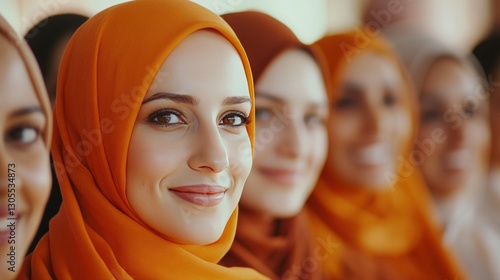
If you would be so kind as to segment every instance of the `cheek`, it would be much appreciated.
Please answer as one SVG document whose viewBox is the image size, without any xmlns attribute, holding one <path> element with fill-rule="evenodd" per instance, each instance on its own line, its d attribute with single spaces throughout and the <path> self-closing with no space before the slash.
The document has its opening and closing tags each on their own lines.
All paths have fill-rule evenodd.
<svg viewBox="0 0 500 280">
<path fill-rule="evenodd" d="M 38 150 L 39 152 L 35 154 L 28 160 L 16 163 L 16 168 L 21 172 L 16 176 L 19 176 L 20 185 L 16 186 L 16 188 L 21 188 L 21 192 L 22 196 L 19 200 L 28 204 L 26 206 L 33 213 L 41 217 L 50 192 L 52 179 L 51 176 L 49 154 L 41 144 Z M 37 224 L 40 220 L 35 220 Z"/>
<path fill-rule="evenodd" d="M 320 171 L 325 161 L 327 156 L 328 146 L 328 134 L 325 127 L 317 130 L 315 132 L 310 134 L 311 135 L 309 139 L 307 144 L 312 150 L 312 164 L 315 168 L 319 168 L 318 172 Z"/>
<path fill-rule="evenodd" d="M 481 123 L 473 124 L 470 127 L 472 128 L 469 134 L 473 137 L 471 145 L 475 150 L 475 154 L 477 154 L 478 160 L 479 163 L 483 163 L 483 165 L 487 165 L 489 161 L 491 144 L 491 138 L 490 129 L 489 125 L 485 122 L 479 122 Z"/>
<path fill-rule="evenodd" d="M 226 145 L 228 153 L 230 173 L 234 181 L 238 183 L 243 184 L 246 180 L 249 174 L 252 167 L 252 150 L 250 141 L 247 135 L 238 138 L 231 141 L 227 141 Z"/>
<path fill-rule="evenodd" d="M 397 113 L 391 117 L 391 122 L 394 122 L 395 135 L 394 140 L 396 141 L 395 146 L 398 150 L 398 153 L 403 153 L 405 149 L 412 148 L 407 146 L 410 142 L 412 136 L 413 138 L 412 131 L 412 124 L 410 115 L 408 111 L 404 109 L 399 109 Z"/>
</svg>

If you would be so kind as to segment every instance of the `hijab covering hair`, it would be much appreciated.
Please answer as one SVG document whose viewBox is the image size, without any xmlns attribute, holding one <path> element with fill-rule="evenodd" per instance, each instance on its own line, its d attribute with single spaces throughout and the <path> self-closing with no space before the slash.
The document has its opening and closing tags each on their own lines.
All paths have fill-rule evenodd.
<svg viewBox="0 0 500 280">
<path fill-rule="evenodd" d="M 420 173 L 409 162 L 413 136 L 416 130 L 417 117 L 415 96 L 412 91 L 412 86 L 399 59 L 382 37 L 373 37 L 362 43 L 356 31 L 323 38 L 313 45 L 322 51 L 327 59 L 329 72 L 328 76 L 331 83 L 330 100 L 335 101 L 340 91 L 341 76 L 350 61 L 361 53 L 371 52 L 383 57 L 395 65 L 401 74 L 405 100 L 400 102 L 407 104 L 411 119 L 411 134 L 398 159 L 399 164 L 397 172 L 392 180 L 392 184 L 383 189 L 374 190 L 363 186 L 355 186 L 351 183 L 341 180 L 339 174 L 333 173 L 327 163 L 307 204 L 307 209 L 315 232 L 319 238 L 328 239 L 328 243 L 337 244 L 337 248 L 330 248 L 329 259 L 321 262 L 330 277 L 345 279 L 462 279 L 461 273 L 441 243 L 439 234 L 429 212 L 430 204 Z"/>
<path fill-rule="evenodd" d="M 59 213 L 51 220 L 49 232 L 42 239 L 32 255 L 27 259 L 22 279 L 261 279 L 257 272 L 247 268 L 226 268 L 216 264 L 229 249 L 234 237 L 238 210 L 233 212 L 220 239 L 208 245 L 179 244 L 156 232 L 149 227 L 135 214 L 126 196 L 126 167 L 129 143 L 138 112 L 147 90 L 164 61 L 179 43 L 189 35 L 198 30 L 211 30 L 226 38 L 239 53 L 246 72 L 251 100 L 254 100 L 251 73 L 244 50 L 232 30 L 222 19 L 203 7 L 186 0 L 144 0 L 123 3 L 102 11 L 80 27 L 69 42 L 61 65 L 55 113 L 56 124 L 52 149 L 63 198 L 63 202 Z M 247 131 L 253 147 L 254 125 L 249 125 Z M 124 112 L 122 98 L 126 98 L 131 105 Z M 253 119 L 253 108 L 249 118 Z"/>
<path fill-rule="evenodd" d="M 435 199 L 437 214 L 444 228 L 443 240 L 456 254 L 471 279 L 500 279 L 500 270 L 496 264 L 500 258 L 500 254 L 497 249 L 500 248 L 500 226 L 495 226 L 492 216 L 498 211 L 498 207 L 488 199 L 487 178 L 487 171 L 485 168 L 482 180 L 470 188 L 462 189 L 452 197 L 444 200 Z M 487 84 L 478 63 L 472 56 L 457 51 L 434 38 L 424 34 L 416 35 L 400 34 L 393 37 L 389 37 L 395 48 L 400 54 L 408 69 L 417 90 L 420 93 L 424 80 L 434 63 L 441 59 L 450 59 L 473 71 L 479 87 L 472 93 L 478 98 L 487 97 Z"/>
<path fill-rule="evenodd" d="M 229 252 L 220 263 L 227 266 L 249 266 L 274 279 L 322 279 L 322 273 L 320 269 L 306 270 L 307 259 L 313 255 L 313 243 L 308 241 L 312 238 L 307 220 L 303 213 L 289 219 L 265 219 L 262 214 L 241 205 L 235 241 Z M 280 55 L 287 50 L 294 49 L 300 49 L 312 55 L 321 68 L 325 66 L 320 54 L 315 52 L 299 41 L 293 32 L 285 25 L 271 16 L 258 12 L 248 11 L 223 15 L 222 18 L 228 22 L 237 35 L 245 49 L 252 67 L 252 73 L 256 83 L 271 63 Z"/>
<path fill-rule="evenodd" d="M 52 114 L 48 97 L 40 71 L 36 60 L 23 39 L 19 37 L 5 19 L 0 16 L 0 35 L 7 40 L 10 45 L 14 47 L 22 60 L 32 85 L 34 91 L 37 97 L 44 114 L 47 120 L 47 124 L 43 133 L 43 138 L 47 148 L 50 148 L 52 135 Z"/>
</svg>

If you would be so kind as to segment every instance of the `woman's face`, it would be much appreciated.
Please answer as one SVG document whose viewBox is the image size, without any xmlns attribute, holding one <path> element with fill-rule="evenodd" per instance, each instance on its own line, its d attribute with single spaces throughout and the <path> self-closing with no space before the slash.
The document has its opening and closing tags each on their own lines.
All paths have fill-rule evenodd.
<svg viewBox="0 0 500 280">
<path fill-rule="evenodd" d="M 224 37 L 209 31 L 197 31 L 183 40 L 165 60 L 146 94 L 135 123 L 130 142 L 127 165 L 127 197 L 133 209 L 145 224 L 170 239 L 185 244 L 208 244 L 217 241 L 222 233 L 239 200 L 252 163 L 251 143 L 246 127 L 251 109 L 251 103 L 248 85 L 242 61 L 233 46 Z"/>
<path fill-rule="evenodd" d="M 371 52 L 366 52 L 357 56 L 348 63 L 340 79 L 340 86 L 332 105 L 329 123 L 329 150 L 327 159 L 329 171 L 337 176 L 346 183 L 357 186 L 371 188 L 382 188 L 392 186 L 391 176 L 396 174 L 399 157 L 403 154 L 410 137 L 412 124 L 409 110 L 407 93 L 404 88 L 401 76 L 396 65 L 386 58 Z"/>
<path fill-rule="evenodd" d="M 42 137 L 43 133 L 47 128 L 47 119 L 41 107 L 25 67 L 21 58 L 13 46 L 4 38 L 0 36 L 0 131 L 2 136 L 0 140 L 0 258 L 0 279 L 14 279 L 16 274 L 10 270 L 19 271 L 28 247 L 38 228 L 51 187 L 51 178 L 49 156 L 49 152 Z"/>
<path fill-rule="evenodd" d="M 423 82 L 420 95 L 421 101 L 421 123 L 415 150 L 420 150 L 426 156 L 422 166 L 422 171 L 428 186 L 435 197 L 440 198 L 448 196 L 461 189 L 478 187 L 483 181 L 485 177 L 489 158 L 490 138 L 487 103 L 481 86 L 475 78 L 473 71 L 452 59 L 439 59 L 432 65 Z M 440 135 L 439 139 L 435 135 Z"/>
<path fill-rule="evenodd" d="M 322 78 L 322 74 L 317 64 L 311 55 L 302 50 L 294 49 L 284 52 L 271 63 L 256 84 L 256 138 L 254 163 L 242 197 L 242 204 L 255 211 L 277 217 L 289 217 L 298 213 L 314 187 L 326 157 L 327 141 L 327 134 L 325 124 L 328 113 L 326 90 Z"/>
</svg>

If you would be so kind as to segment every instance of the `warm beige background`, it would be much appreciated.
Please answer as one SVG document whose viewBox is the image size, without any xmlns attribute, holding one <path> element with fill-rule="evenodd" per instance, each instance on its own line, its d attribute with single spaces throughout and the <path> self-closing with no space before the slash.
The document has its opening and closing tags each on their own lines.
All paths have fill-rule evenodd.
<svg viewBox="0 0 500 280">
<path fill-rule="evenodd" d="M 362 29 L 361 15 L 364 2 L 369 0 L 192 0 L 220 14 L 235 11 L 254 9 L 266 12 L 281 20 L 291 27 L 304 42 L 312 42 L 327 33 L 337 32 L 357 27 Z M 489 29 L 492 18 L 493 10 L 500 14 L 499 9 L 493 9 L 490 0 L 382 0 L 386 1 L 394 1 L 406 8 L 405 12 L 415 11 L 410 6 L 416 3 L 425 3 L 423 8 L 417 16 L 422 27 L 452 44 L 465 49 L 471 48 Z M 32 27 L 45 18 L 55 14 L 71 12 L 89 16 L 107 7 L 124 0 L 0 0 L 0 12 L 13 26 L 20 34 L 24 34 Z M 379 8 L 372 10 L 378 12 Z"/>
</svg>

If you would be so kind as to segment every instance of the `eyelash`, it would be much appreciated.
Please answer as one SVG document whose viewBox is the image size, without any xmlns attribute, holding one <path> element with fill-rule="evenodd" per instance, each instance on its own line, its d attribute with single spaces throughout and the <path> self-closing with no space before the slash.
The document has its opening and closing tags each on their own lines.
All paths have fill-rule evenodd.
<svg viewBox="0 0 500 280">
<path fill-rule="evenodd" d="M 39 139 L 40 133 L 40 129 L 34 126 L 30 125 L 19 125 L 15 127 L 14 127 L 7 132 L 7 141 L 16 144 L 14 145 L 26 146 L 30 145 L 37 141 Z M 22 138 L 27 136 L 22 134 L 26 132 L 30 130 L 34 131 L 35 135 L 32 137 L 33 139 L 27 142 L 23 142 Z"/>
<path fill-rule="evenodd" d="M 235 115 L 241 118 L 242 120 L 241 124 L 235 125 L 228 125 L 222 124 L 222 125 L 230 127 L 236 127 L 245 126 L 251 123 L 251 119 L 241 112 L 237 111 L 229 111 L 225 113 L 221 119 L 221 121 L 225 118 L 232 115 Z M 219 124 L 221 124 L 220 121 Z"/>
<path fill-rule="evenodd" d="M 147 117 L 147 121 L 156 125 L 166 127 L 175 125 L 180 124 L 186 124 L 186 122 L 182 116 L 182 113 L 176 110 L 172 109 L 161 109 L 154 112 Z M 250 118 L 243 113 L 238 111 L 227 111 L 222 117 L 218 124 L 223 125 L 227 127 L 238 127 L 247 125 L 251 123 Z M 162 123 L 157 119 L 163 115 L 167 115 L 169 114 L 175 115 L 179 119 L 181 123 L 175 123 L 171 124 L 167 123 Z M 235 115 L 242 119 L 241 124 L 235 125 L 230 125 L 221 123 L 223 119 L 229 116 L 233 116 Z"/>
</svg>

